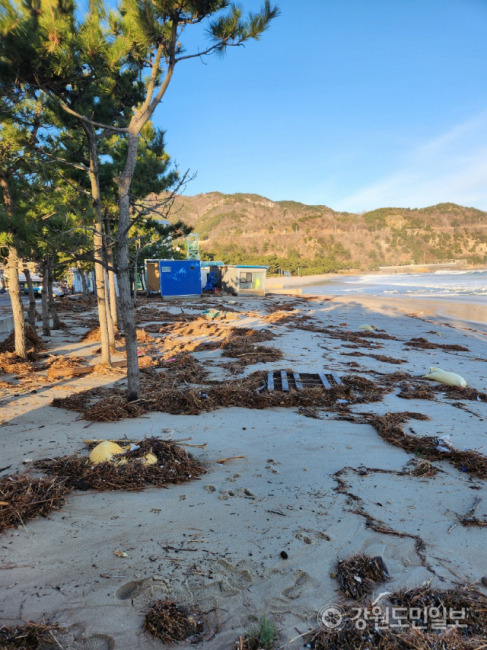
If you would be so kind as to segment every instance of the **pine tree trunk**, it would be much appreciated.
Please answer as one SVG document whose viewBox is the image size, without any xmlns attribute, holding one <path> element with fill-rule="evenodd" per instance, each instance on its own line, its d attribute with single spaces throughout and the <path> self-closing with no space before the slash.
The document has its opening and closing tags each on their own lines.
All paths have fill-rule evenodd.
<svg viewBox="0 0 487 650">
<path fill-rule="evenodd" d="M 48 256 L 48 305 L 50 314 L 52 318 L 52 329 L 56 330 L 60 329 L 60 322 L 53 294 L 52 286 L 53 280 L 53 260 L 51 256 Z"/>
<path fill-rule="evenodd" d="M 12 245 L 8 247 L 8 262 L 7 262 L 9 277 L 9 294 L 12 308 L 14 325 L 15 353 L 24 360 L 26 356 L 25 325 L 18 274 L 19 262 L 19 255 L 16 246 Z M 12 228 L 14 227 L 15 220 L 14 215 L 14 207 L 9 184 L 8 177 L 2 174 L 0 177 L 0 181 L 6 213 Z"/>
<path fill-rule="evenodd" d="M 25 323 L 18 275 L 19 259 L 17 248 L 13 246 L 9 246 L 8 251 L 8 265 L 9 287 L 9 292 L 13 315 L 14 325 L 15 353 L 24 360 L 27 355 L 26 351 L 25 328 Z"/>
<path fill-rule="evenodd" d="M 29 318 L 29 323 L 31 327 L 35 329 L 36 325 L 36 308 L 35 295 L 33 290 L 33 286 L 30 271 L 28 268 L 24 268 L 24 272 L 26 279 L 28 288 L 29 302 L 29 312 L 28 310 Z"/>
<path fill-rule="evenodd" d="M 106 310 L 108 331 L 109 343 L 111 349 L 115 349 L 115 334 L 114 327 L 112 319 L 112 315 L 109 295 L 109 291 L 106 291 L 105 295 L 106 305 Z M 108 288 L 108 279 L 106 274 L 105 276 L 105 284 Z"/>
<path fill-rule="evenodd" d="M 106 244 L 106 248 L 108 268 L 108 280 L 111 316 L 114 330 L 119 330 L 119 309 L 116 288 L 115 273 L 112 269 L 114 268 L 113 247 L 111 237 L 111 232 L 109 219 L 106 219 L 105 224 Z"/>
<path fill-rule="evenodd" d="M 42 328 L 44 336 L 50 336 L 51 333 L 50 330 L 49 311 L 48 306 L 48 267 L 47 261 L 45 258 L 42 262 L 42 290 L 41 294 L 42 300 Z"/>
<path fill-rule="evenodd" d="M 128 147 L 126 165 L 119 178 L 119 225 L 117 237 L 118 283 L 120 298 L 120 306 L 126 344 L 127 364 L 127 400 L 133 400 L 138 399 L 140 394 L 140 379 L 138 362 L 136 330 L 133 305 L 130 286 L 129 243 L 130 213 L 130 188 L 135 168 L 138 144 L 138 133 L 128 132 Z"/>
<path fill-rule="evenodd" d="M 96 137 L 93 127 L 84 123 L 83 127 L 87 136 L 89 145 L 90 167 L 89 174 L 91 187 L 91 191 L 96 218 L 94 226 L 94 251 L 96 292 L 100 331 L 102 355 L 102 363 L 111 364 L 106 303 L 105 270 L 103 266 L 104 259 L 103 248 L 103 219 L 101 205 L 101 199 L 99 183 L 98 155 Z"/>
</svg>

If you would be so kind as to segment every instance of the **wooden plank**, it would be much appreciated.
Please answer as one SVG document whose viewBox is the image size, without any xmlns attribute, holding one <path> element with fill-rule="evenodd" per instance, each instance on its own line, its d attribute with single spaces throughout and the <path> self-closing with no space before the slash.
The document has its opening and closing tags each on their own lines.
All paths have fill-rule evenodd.
<svg viewBox="0 0 487 650">
<path fill-rule="evenodd" d="M 268 390 L 271 391 L 275 390 L 274 389 L 274 375 L 272 371 L 270 371 L 269 373 L 268 371 L 267 382 Z"/>
<path fill-rule="evenodd" d="M 282 370 L 281 373 L 282 390 L 285 391 L 289 391 L 289 387 L 287 375 L 286 371 Z"/>
<path fill-rule="evenodd" d="M 331 389 L 331 386 L 329 382 L 324 373 L 318 373 L 319 376 L 323 385 L 326 389 Z"/>
<path fill-rule="evenodd" d="M 330 371 L 329 375 L 330 373 L 338 386 L 342 384 L 342 382 L 340 378 L 334 371 Z"/>
<path fill-rule="evenodd" d="M 296 387 L 299 390 L 303 390 L 303 386 L 299 373 L 295 372 L 293 372 L 293 375 Z"/>
</svg>

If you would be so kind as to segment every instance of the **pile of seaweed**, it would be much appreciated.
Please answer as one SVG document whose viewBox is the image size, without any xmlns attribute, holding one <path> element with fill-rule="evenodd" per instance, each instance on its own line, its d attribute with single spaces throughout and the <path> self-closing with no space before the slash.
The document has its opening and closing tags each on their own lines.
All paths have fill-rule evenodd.
<svg viewBox="0 0 487 650">
<path fill-rule="evenodd" d="M 170 388 L 163 381 L 158 385 L 154 383 L 148 388 L 143 390 L 144 397 L 128 403 L 119 387 L 104 390 L 97 389 L 97 395 L 103 394 L 103 398 L 93 404 L 94 391 L 86 391 L 70 397 L 53 399 L 52 405 L 81 412 L 85 419 L 95 421 L 114 421 L 125 418 L 137 417 L 151 411 L 195 415 L 207 411 L 228 407 L 243 407 L 255 409 L 262 409 L 270 407 L 321 407 L 340 411 L 352 404 L 373 402 L 381 399 L 387 390 L 369 379 L 354 375 L 342 377 L 343 384 L 335 386 L 329 389 L 319 386 L 286 392 L 266 390 L 266 373 L 259 371 L 241 379 L 216 383 L 202 387 Z M 347 405 L 336 402 L 343 399 Z"/>
<path fill-rule="evenodd" d="M 236 358 L 240 366 L 245 366 L 257 363 L 276 361 L 282 358 L 283 354 L 281 350 L 277 348 L 266 346 L 257 346 L 256 343 L 271 340 L 276 336 L 268 330 L 257 330 L 246 328 L 232 328 L 229 338 L 219 348 L 223 350 L 222 356 Z"/>
<path fill-rule="evenodd" d="M 86 296 L 86 297 L 74 299 L 65 299 L 56 303 L 56 307 L 58 312 L 63 312 L 84 313 L 89 310 L 95 308 L 97 304 L 97 300 L 95 296 Z"/>
<path fill-rule="evenodd" d="M 78 367 L 86 365 L 86 359 L 76 356 L 50 355 L 48 359 L 45 364 L 45 368 L 56 368 L 54 369 L 67 368 Z"/>
<path fill-rule="evenodd" d="M 74 455 L 36 461 L 33 466 L 58 480 L 62 479 L 64 485 L 71 489 L 106 491 L 122 490 L 131 491 L 139 491 L 150 485 L 161 487 L 171 484 L 177 484 L 194 479 L 207 471 L 196 459 L 175 443 L 154 438 L 148 438 L 139 442 L 123 455 L 124 462 L 105 462 L 94 466 L 87 456 Z M 157 457 L 157 463 L 150 465 L 145 462 L 145 457 L 149 452 Z"/>
<path fill-rule="evenodd" d="M 356 650 L 368 650 L 372 648 L 380 650 L 476 650 L 487 647 L 487 597 L 471 586 L 460 587 L 450 590 L 437 590 L 428 585 L 396 592 L 388 596 L 388 604 L 374 605 L 370 604 L 367 608 L 370 616 L 357 619 L 357 607 L 349 606 L 343 607 L 342 622 L 336 628 L 321 626 L 305 637 L 305 641 L 312 650 L 341 650 L 345 648 Z M 411 618 L 422 612 L 429 612 L 436 607 L 444 615 L 445 625 L 437 626 L 438 618 L 427 616 L 423 619 Z M 391 617 L 395 607 L 401 608 L 400 613 L 399 625 L 393 626 L 395 622 Z M 463 617 L 459 621 L 452 612 L 460 612 Z"/>
<path fill-rule="evenodd" d="M 0 648 L 3 650 L 13 649 L 26 650 L 53 650 L 61 647 L 53 632 L 60 633 L 67 631 L 55 624 L 38 624 L 33 622 L 29 622 L 24 625 L 8 627 L 4 625 L 0 627 Z"/>
<path fill-rule="evenodd" d="M 45 516 L 54 509 L 59 509 L 64 505 L 66 496 L 71 488 L 57 478 L 34 478 L 28 475 L 12 475 L 0 479 L 0 533 L 8 528 L 21 526 L 27 521 L 38 516 Z"/>
<path fill-rule="evenodd" d="M 175 314 L 165 310 L 160 310 L 154 307 L 140 307 L 136 313 L 136 323 L 138 324 L 151 321 L 162 322 L 188 322 L 198 319 L 197 315 L 185 313 L 182 309 L 180 314 Z"/>
<path fill-rule="evenodd" d="M 401 425 L 411 419 L 428 420 L 428 416 L 420 413 L 402 412 L 389 412 L 382 416 L 370 414 L 367 419 L 375 428 L 381 437 L 388 442 L 420 457 L 429 460 L 446 460 L 462 471 L 481 478 L 487 478 L 487 457 L 474 450 L 459 450 L 452 447 L 438 437 L 434 436 L 417 436 L 406 433 Z"/>
<path fill-rule="evenodd" d="M 373 591 L 375 585 L 385 582 L 389 577 L 388 571 L 382 558 L 378 556 L 373 558 L 366 555 L 358 554 L 346 560 L 338 560 L 336 568 L 336 575 L 342 591 L 344 595 L 357 601 L 362 599 Z"/>
<path fill-rule="evenodd" d="M 81 342 L 101 342 L 100 327 L 98 326 L 93 327 L 81 337 Z M 119 331 L 115 331 L 115 340 L 119 341 L 123 338 Z"/>
<path fill-rule="evenodd" d="M 27 358 L 23 359 L 15 354 L 15 336 L 13 331 L 4 341 L 0 342 L 0 371 L 9 374 L 25 374 L 36 370 L 32 363 L 40 358 L 39 353 L 45 351 L 46 348 L 43 342 L 34 329 L 27 324 L 25 328 L 25 333 L 27 352 Z"/>
<path fill-rule="evenodd" d="M 25 332 L 26 346 L 30 352 L 40 352 L 45 350 L 46 348 L 41 338 L 37 334 L 34 328 L 29 325 L 25 325 Z M 13 331 L 4 341 L 0 342 L 0 353 L 11 352 L 15 352 L 15 334 Z"/>
<path fill-rule="evenodd" d="M 411 339 L 404 344 L 408 346 L 417 349 L 442 349 L 448 351 L 469 351 L 469 349 L 463 346 L 456 344 L 439 344 L 430 342 L 426 339 L 422 337 L 417 337 Z"/>
<path fill-rule="evenodd" d="M 161 640 L 163 644 L 171 645 L 182 641 L 186 641 L 192 644 L 200 641 L 205 630 L 204 614 L 199 610 L 169 600 L 156 601 L 146 615 L 144 625 L 145 630 L 155 637 Z"/>
</svg>

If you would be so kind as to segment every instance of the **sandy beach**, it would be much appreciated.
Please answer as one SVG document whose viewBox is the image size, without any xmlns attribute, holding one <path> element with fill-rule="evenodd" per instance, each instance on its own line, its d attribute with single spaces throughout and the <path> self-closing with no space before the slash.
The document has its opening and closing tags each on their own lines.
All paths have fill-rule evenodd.
<svg viewBox="0 0 487 650">
<path fill-rule="evenodd" d="M 451 460 L 431 460 L 436 472 L 418 477 L 412 470 L 421 457 L 383 438 L 373 420 L 388 413 L 414 412 L 430 419 L 405 418 L 402 428 L 409 436 L 438 438 L 457 451 L 474 450 L 485 456 L 487 404 L 481 395 L 487 388 L 487 360 L 485 350 L 487 328 L 466 324 L 455 301 L 437 303 L 412 299 L 379 299 L 368 296 L 320 297 L 272 295 L 264 299 L 226 297 L 140 305 L 139 328 L 148 327 L 154 340 L 141 346 L 141 352 L 162 355 L 178 342 L 209 374 L 198 386 L 202 392 L 259 371 L 290 369 L 301 374 L 334 371 L 343 381 L 349 376 L 370 379 L 384 391 L 375 401 L 345 400 L 315 407 L 277 406 L 262 409 L 236 405 L 204 411 L 196 415 L 155 412 L 111 422 L 93 422 L 75 411 L 50 405 L 53 399 L 123 381 L 123 375 L 92 374 L 49 381 L 45 370 L 19 379 L 2 375 L 13 387 L 1 387 L 1 477 L 20 472 L 40 473 L 31 466 L 35 460 L 89 452 L 82 442 L 87 439 L 137 439 L 159 436 L 205 447 L 187 448 L 207 469 L 199 478 L 163 489 L 151 487 L 139 492 L 76 490 L 67 496 L 65 507 L 2 532 L 0 539 L 1 624 L 12 625 L 28 621 L 54 621 L 68 630 L 57 638 L 62 648 L 129 650 L 166 647 L 141 629 L 145 615 L 152 602 L 165 598 L 197 606 L 208 613 L 210 630 L 199 647 L 230 650 L 261 614 L 270 617 L 278 628 L 277 648 L 303 648 L 303 634 L 317 626 L 317 614 L 325 605 L 343 602 L 335 576 L 337 561 L 359 554 L 382 558 L 391 577 L 370 595 L 418 586 L 428 581 L 439 590 L 471 583 L 487 595 L 486 527 L 460 524 L 479 496 L 474 517 L 486 522 L 485 478 Z M 282 359 L 230 367 L 220 348 L 196 349 L 194 343 L 214 342 L 214 335 L 154 331 L 165 319 L 154 318 L 154 309 L 203 317 L 202 307 L 220 310 L 220 337 L 226 328 L 248 328 L 273 334 L 268 344 L 282 352 Z M 93 324 L 93 312 L 62 312 L 66 327 L 45 340 L 50 354 L 82 357 L 96 363 L 98 343 L 80 340 Z M 432 365 L 461 374 L 480 396 L 470 399 L 421 379 Z M 434 397 L 406 399 L 398 395 L 420 385 L 434 388 Z M 372 324 L 379 336 L 356 335 L 363 324 Z M 411 343 L 411 339 L 425 339 L 432 347 Z M 142 310 L 150 307 L 151 317 L 145 321 Z"/>
</svg>

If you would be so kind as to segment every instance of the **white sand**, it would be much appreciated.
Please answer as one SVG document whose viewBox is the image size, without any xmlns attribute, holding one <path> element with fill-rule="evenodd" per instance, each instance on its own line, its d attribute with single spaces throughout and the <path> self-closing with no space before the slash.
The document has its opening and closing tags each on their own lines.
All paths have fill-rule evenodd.
<svg viewBox="0 0 487 650">
<path fill-rule="evenodd" d="M 282 647 L 301 648 L 302 640 L 291 640 L 316 624 L 316 612 L 326 604 L 340 601 L 336 580 L 330 578 L 337 560 L 359 553 L 382 556 L 393 578 L 377 591 L 416 586 L 429 579 L 440 588 L 479 580 L 485 573 L 486 528 L 463 528 L 456 517 L 467 512 L 476 496 L 485 496 L 475 515 L 487 517 L 484 481 L 457 470 L 447 462 L 434 463 L 443 471 L 430 479 L 376 472 L 372 469 L 401 470 L 413 456 L 384 442 L 372 427 L 338 420 L 325 411 L 321 420 L 304 417 L 294 409 L 253 410 L 236 407 L 193 416 L 153 413 L 142 418 L 90 425 L 76 413 L 48 406 L 53 398 L 114 380 L 106 377 L 89 376 L 45 385 L 36 393 L 3 398 L 1 435 L 3 476 L 26 469 L 21 460 L 68 454 L 83 449 L 83 438 L 135 438 L 172 433 L 175 438 L 192 437 L 195 444 L 208 443 L 204 451 L 196 449 L 194 454 L 208 465 L 208 473 L 199 480 L 166 489 L 151 489 L 138 493 L 73 493 L 62 510 L 0 535 L 2 600 L 0 622 L 9 625 L 25 620 L 54 620 L 71 631 L 66 647 L 134 649 L 163 647 L 140 630 L 150 602 L 165 597 L 215 610 L 220 630 L 201 647 L 227 650 L 251 626 L 253 617 L 265 613 L 276 621 Z M 377 353 L 408 360 L 399 367 L 366 356 L 352 357 L 344 341 L 278 324 L 273 331 L 282 335 L 268 344 L 283 349 L 286 358 L 276 363 L 250 366 L 247 371 L 288 367 L 306 373 L 329 367 L 342 375 L 350 372 L 349 363 L 359 363 L 358 374 L 400 370 L 419 375 L 433 365 L 462 374 L 473 388 L 487 390 L 487 370 L 484 333 L 402 316 L 402 311 L 416 311 L 404 304 L 393 310 L 366 300 L 301 302 L 299 307 L 319 324 L 347 323 L 350 330 L 368 322 L 401 339 L 385 342 Z M 455 407 L 441 396 L 437 402 L 399 399 L 393 392 L 380 402 L 352 407 L 353 412 L 419 411 L 428 414 L 432 420 L 407 422 L 417 435 L 449 435 L 456 448 L 475 448 L 486 454 L 485 432 L 486 402 L 463 402 L 470 412 Z M 342 476 L 350 493 L 360 497 L 364 510 L 392 528 L 424 539 L 426 561 L 435 573 L 423 566 L 413 538 L 379 534 L 367 527 L 365 518 L 352 512 L 358 503 L 338 490 L 334 473 L 348 467 Z M 86 355 L 98 346 L 76 342 L 78 335 L 61 333 L 50 338 L 51 352 Z M 419 335 L 435 342 L 464 344 L 470 352 L 447 352 L 442 350 L 404 351 L 404 342 Z M 254 311 L 296 298 L 238 299 L 238 304 Z M 214 460 L 238 454 L 246 457 L 219 466 Z M 199 359 L 217 359 L 218 352 L 194 354 Z M 241 320 L 242 325 L 263 325 L 257 318 Z M 128 558 L 116 558 L 114 550 L 126 551 Z M 352 470 L 361 467 L 373 468 L 361 475 Z M 220 369 L 210 366 L 216 376 L 223 376 Z"/>
</svg>

